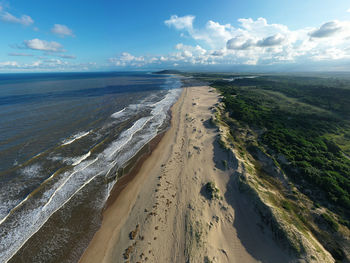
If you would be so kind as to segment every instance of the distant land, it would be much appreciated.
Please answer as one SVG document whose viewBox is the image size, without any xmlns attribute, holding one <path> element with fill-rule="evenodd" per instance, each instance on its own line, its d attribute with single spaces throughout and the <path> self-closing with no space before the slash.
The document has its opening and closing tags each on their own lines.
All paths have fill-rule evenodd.
<svg viewBox="0 0 350 263">
<path fill-rule="evenodd" d="M 162 71 L 153 72 L 156 74 L 182 74 L 182 72 L 178 70 L 160 70 Z"/>
</svg>

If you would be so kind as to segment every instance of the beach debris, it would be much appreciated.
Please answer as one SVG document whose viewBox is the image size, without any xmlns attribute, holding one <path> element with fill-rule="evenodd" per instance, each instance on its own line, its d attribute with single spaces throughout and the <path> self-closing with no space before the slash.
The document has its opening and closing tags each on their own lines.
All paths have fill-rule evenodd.
<svg viewBox="0 0 350 263">
<path fill-rule="evenodd" d="M 217 224 L 219 221 L 219 217 L 216 215 L 215 215 L 212 217 Z"/>
<path fill-rule="evenodd" d="M 124 257 L 124 259 L 128 259 L 130 258 L 130 254 L 133 252 L 134 248 L 134 246 L 135 244 L 131 245 L 125 250 L 125 251 L 123 255 Z"/>
<path fill-rule="evenodd" d="M 193 147 L 197 152 L 199 154 L 201 150 L 202 149 L 198 146 L 193 146 Z"/>
<path fill-rule="evenodd" d="M 135 229 L 129 233 L 129 236 L 131 240 L 134 240 L 138 232 L 139 232 L 140 226 L 141 225 L 137 224 Z"/>
</svg>

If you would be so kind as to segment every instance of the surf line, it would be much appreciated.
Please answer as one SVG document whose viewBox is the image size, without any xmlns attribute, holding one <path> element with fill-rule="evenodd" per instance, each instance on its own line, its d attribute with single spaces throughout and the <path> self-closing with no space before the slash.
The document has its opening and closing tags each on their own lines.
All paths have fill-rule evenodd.
<svg viewBox="0 0 350 263">
<path fill-rule="evenodd" d="M 73 136 L 72 139 L 66 139 L 64 142 L 63 140 L 62 146 L 68 145 L 81 138 L 84 137 L 90 133 L 92 131 L 90 131 L 83 133 L 79 133 Z"/>
<path fill-rule="evenodd" d="M 65 202 L 51 213 L 50 216 L 48 216 L 46 220 L 41 223 L 37 230 L 33 233 L 20 245 L 18 249 L 16 249 L 8 259 L 6 259 L 5 263 L 9 263 L 8 262 L 23 246 L 34 234 L 40 230 L 42 226 L 46 223 L 51 216 L 61 208 L 69 201 L 81 190 L 94 179 L 98 176 L 102 174 L 105 171 L 101 171 L 101 172 L 97 174 L 91 178 L 87 181 L 72 194 Z"/>
<path fill-rule="evenodd" d="M 77 170 L 78 171 L 75 171 L 69 175 L 66 179 L 53 193 L 47 203 L 43 206 L 41 210 L 44 210 L 47 206 L 47 205 L 51 203 L 52 200 L 56 194 L 67 182 L 73 175 L 85 169 L 94 163 L 98 160 L 98 157 L 91 162 L 82 168 Z"/>
</svg>

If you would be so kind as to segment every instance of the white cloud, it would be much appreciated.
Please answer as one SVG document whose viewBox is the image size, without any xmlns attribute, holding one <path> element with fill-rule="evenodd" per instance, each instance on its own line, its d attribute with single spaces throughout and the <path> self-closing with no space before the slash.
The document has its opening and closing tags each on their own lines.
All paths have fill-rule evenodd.
<svg viewBox="0 0 350 263">
<path fill-rule="evenodd" d="M 63 46 L 59 43 L 53 41 L 49 42 L 44 40 L 41 40 L 36 38 L 36 39 L 29 40 L 25 40 L 24 43 L 25 48 L 36 50 L 46 51 L 51 52 L 63 52 Z"/>
<path fill-rule="evenodd" d="M 167 19 L 164 23 L 168 26 L 170 27 L 172 26 L 179 30 L 184 29 L 191 30 L 193 26 L 193 22 L 195 18 L 195 16 L 189 15 L 181 17 L 179 17 L 176 15 L 172 15 L 168 21 Z"/>
<path fill-rule="evenodd" d="M 16 16 L 8 12 L 4 11 L 4 8 L 1 4 L 0 6 L 0 20 L 4 21 L 3 22 L 19 24 L 26 26 L 29 26 L 33 24 L 34 22 L 32 18 L 30 16 L 26 15 L 21 15 L 20 17 L 16 17 Z"/>
<path fill-rule="evenodd" d="M 225 43 L 231 38 L 235 31 L 235 29 L 232 25 L 228 24 L 222 25 L 217 22 L 211 21 L 211 20 L 206 23 L 206 24 L 205 28 L 201 29 L 194 29 L 191 34 L 194 39 L 197 40 L 201 41 L 206 44 L 213 48 L 218 48 L 222 47 L 222 44 Z"/>
<path fill-rule="evenodd" d="M 346 12 L 350 13 L 350 8 L 346 10 L 348 11 Z"/>
<path fill-rule="evenodd" d="M 187 32 L 192 39 L 206 49 L 206 53 L 202 54 L 194 53 L 189 49 L 185 52 L 177 52 L 175 57 L 172 53 L 165 57 L 169 60 L 195 64 L 199 62 L 210 64 L 246 64 L 250 65 L 284 63 L 302 63 L 303 61 L 330 60 L 349 58 L 350 54 L 345 49 L 350 46 L 350 21 L 333 21 L 325 23 L 318 28 L 305 27 L 295 30 L 290 30 L 286 25 L 280 24 L 269 24 L 265 18 L 259 18 L 255 20 L 248 18 L 237 19 L 239 23 L 237 28 L 230 24 L 223 24 L 213 21 L 208 21 L 203 28 L 196 28 L 193 24 L 194 16 L 189 27 L 174 27 L 178 30 Z M 181 46 L 175 46 L 178 51 Z M 190 57 L 188 52 L 192 52 Z M 182 17 L 176 17 L 178 20 Z"/>
<path fill-rule="evenodd" d="M 252 39 L 248 39 L 244 36 L 243 35 L 239 35 L 239 36 L 233 38 L 227 41 L 226 44 L 227 49 L 236 50 L 246 50 L 256 45 Z"/>
<path fill-rule="evenodd" d="M 310 32 L 310 36 L 316 38 L 320 38 L 329 37 L 340 31 L 342 28 L 338 21 L 329 21 L 331 22 L 324 23 L 320 28 Z"/>
<path fill-rule="evenodd" d="M 284 37 L 280 34 L 275 34 L 275 35 L 267 37 L 259 41 L 258 40 L 257 46 L 264 47 L 269 47 L 279 45 L 284 41 Z"/>
<path fill-rule="evenodd" d="M 51 32 L 55 34 L 60 37 L 70 36 L 74 37 L 73 31 L 65 25 L 57 24 L 55 24 L 51 30 Z"/>
<path fill-rule="evenodd" d="M 5 22 L 21 24 L 25 26 L 29 26 L 33 24 L 34 23 L 33 19 L 29 16 L 25 15 L 23 15 L 19 18 L 7 12 L 5 12 L 0 15 L 0 19 Z"/>
<path fill-rule="evenodd" d="M 150 63 L 145 61 L 145 57 L 143 56 L 134 56 L 127 52 L 124 52 L 119 55 L 120 56 L 113 57 L 108 60 L 112 65 L 117 66 L 133 66 L 140 67 L 148 63 Z"/>
<path fill-rule="evenodd" d="M 9 68 L 18 67 L 18 63 L 15 61 L 7 61 L 5 62 L 0 62 L 0 68 Z"/>
<path fill-rule="evenodd" d="M 176 44 L 172 53 L 153 56 L 135 56 L 126 52 L 109 59 L 110 65 L 124 67 L 170 67 L 175 64 L 184 66 L 203 65 L 270 65 L 292 63 L 301 65 L 307 63 L 318 63 L 322 61 L 328 62 L 338 60 L 350 59 L 350 21 L 332 21 L 322 24 L 318 28 L 306 27 L 292 30 L 282 24 L 271 24 L 264 18 L 253 19 L 245 18 L 238 19 L 238 25 L 224 24 L 210 20 L 201 28 L 197 28 L 194 24 L 194 16 L 179 17 L 175 15 L 164 21 L 166 25 L 179 31 L 180 36 L 186 36 L 191 38 L 195 45 L 186 45 L 182 43 Z"/>
<path fill-rule="evenodd" d="M 225 55 L 225 51 L 223 50 L 216 50 L 212 52 L 211 55 L 214 56 L 220 57 Z"/>
</svg>

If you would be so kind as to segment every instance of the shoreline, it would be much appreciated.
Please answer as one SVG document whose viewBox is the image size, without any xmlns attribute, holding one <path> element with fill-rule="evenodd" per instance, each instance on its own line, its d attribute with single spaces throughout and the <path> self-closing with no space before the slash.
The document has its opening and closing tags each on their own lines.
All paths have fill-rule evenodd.
<svg viewBox="0 0 350 263">
<path fill-rule="evenodd" d="M 169 125 L 166 129 L 158 134 L 139 150 L 131 159 L 127 161 L 125 166 L 121 169 L 129 169 L 129 171 L 122 175 L 114 185 L 106 202 L 102 211 L 101 212 L 102 222 L 99 229 L 97 230 L 89 244 L 84 251 L 79 260 L 79 262 L 95 262 L 89 260 L 90 254 L 96 254 L 96 244 L 95 239 L 100 240 L 99 235 L 103 226 L 104 218 L 110 214 L 110 210 L 113 209 L 113 205 L 118 206 L 119 200 L 126 188 L 136 182 L 133 182 L 138 175 L 144 164 L 151 156 L 153 152 L 159 148 L 165 136 L 169 133 L 174 129 L 173 125 L 175 111 L 179 106 L 180 100 L 182 100 L 185 92 L 183 89 L 178 99 L 171 107 L 168 112 L 169 117 L 170 115 Z M 120 218 L 127 216 L 128 215 L 120 215 L 119 214 Z M 119 229 L 120 225 L 115 227 Z M 130 167 L 128 166 L 132 163 Z M 141 152 L 146 151 L 143 153 Z"/>
<path fill-rule="evenodd" d="M 113 186 L 109 196 L 108 197 L 101 213 L 102 215 L 115 201 L 121 193 L 126 186 L 132 181 L 140 170 L 144 162 L 150 157 L 152 153 L 160 142 L 168 129 L 158 134 L 141 148 L 132 158 L 127 161 L 125 167 L 121 168 L 123 171 L 121 176 L 119 177 L 117 181 Z M 126 173 L 124 170 L 127 170 Z"/>
</svg>

